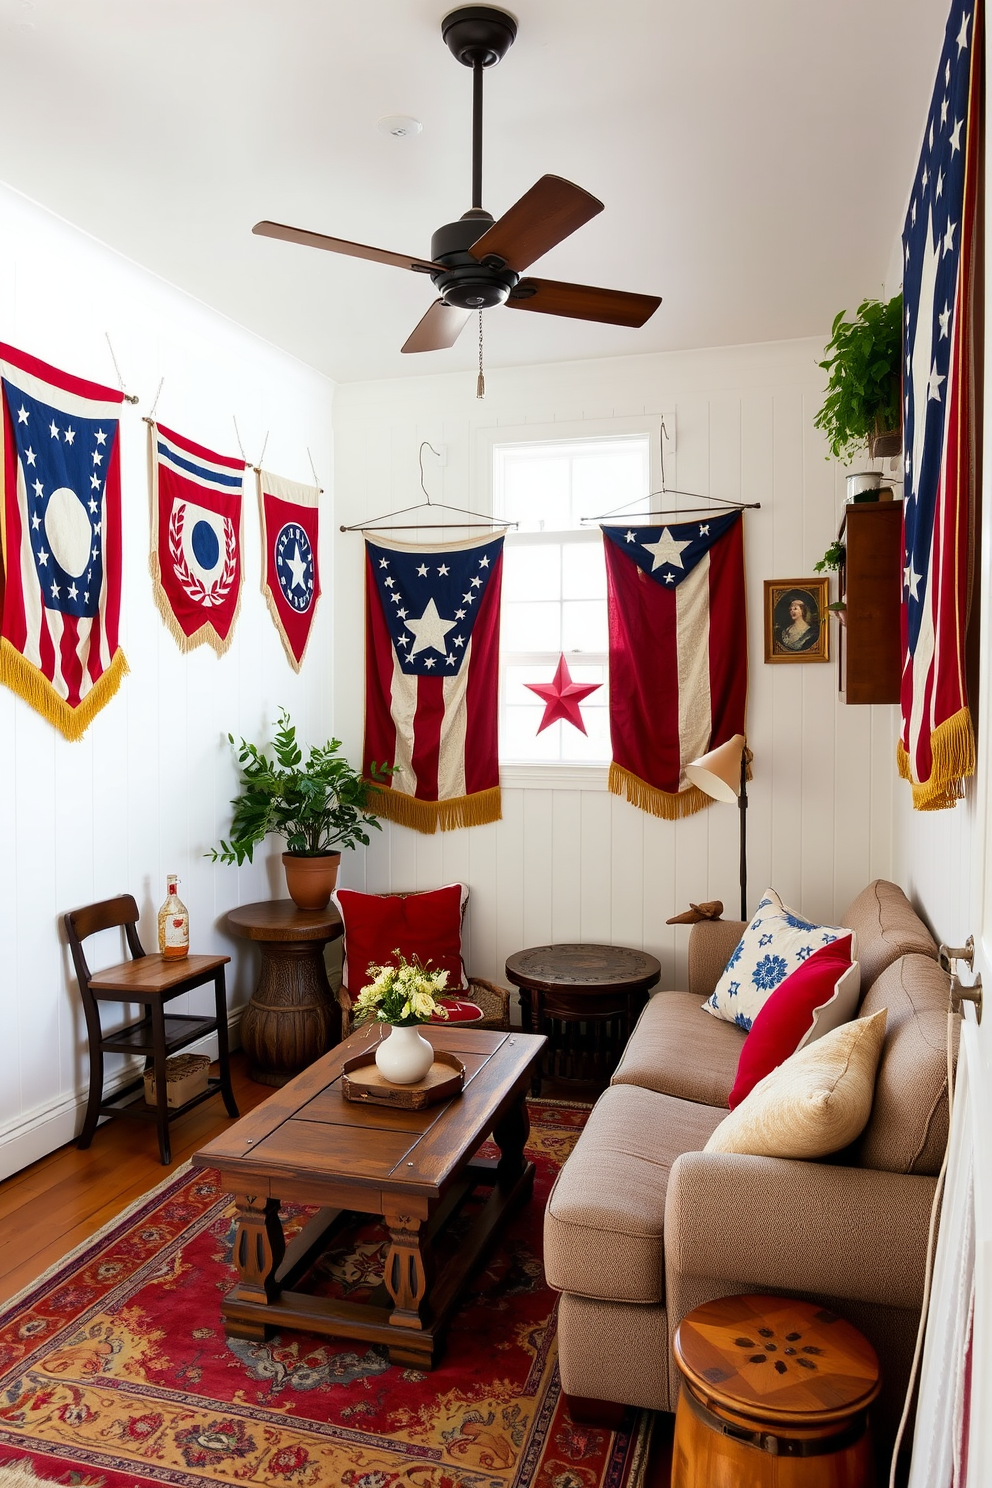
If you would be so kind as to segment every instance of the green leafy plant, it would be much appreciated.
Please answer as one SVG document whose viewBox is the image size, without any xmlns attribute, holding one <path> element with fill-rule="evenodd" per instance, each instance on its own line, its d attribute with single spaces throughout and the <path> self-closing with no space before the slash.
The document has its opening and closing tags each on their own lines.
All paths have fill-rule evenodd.
<svg viewBox="0 0 992 1488">
<path fill-rule="evenodd" d="M 447 1018 L 448 1014 L 442 1000 L 448 977 L 447 970 L 428 970 L 415 953 L 410 962 L 398 949 L 393 952 L 396 964 L 369 965 L 367 974 L 375 979 L 359 993 L 354 1006 L 355 1023 L 371 1018 L 398 1026 L 406 1026 L 427 1022 L 433 1017 Z"/>
<path fill-rule="evenodd" d="M 846 551 L 845 545 L 839 539 L 833 541 L 826 551 L 822 559 L 814 565 L 814 572 L 824 572 L 838 570 L 844 562 Z"/>
<path fill-rule="evenodd" d="M 887 302 L 863 300 L 853 321 L 845 321 L 843 310 L 835 317 L 824 360 L 817 364 L 829 373 L 827 396 L 813 423 L 826 434 L 832 455 L 845 461 L 864 448 L 874 433 L 900 427 L 900 374 L 902 323 L 902 295 L 898 294 Z"/>
<path fill-rule="evenodd" d="M 242 738 L 238 747 L 238 761 L 242 768 L 241 793 L 231 801 L 234 808 L 230 838 L 206 854 L 214 861 L 240 864 L 253 859 L 253 851 L 271 831 L 284 837 L 288 853 L 306 856 L 323 855 L 370 842 L 367 828 L 381 830 L 380 824 L 368 808 L 372 789 L 340 753 L 341 741 L 333 739 L 321 746 L 311 746 L 305 760 L 297 740 L 296 729 L 283 708 L 273 746 L 273 758 Z M 374 778 L 386 780 L 395 767 L 373 765 Z"/>
</svg>

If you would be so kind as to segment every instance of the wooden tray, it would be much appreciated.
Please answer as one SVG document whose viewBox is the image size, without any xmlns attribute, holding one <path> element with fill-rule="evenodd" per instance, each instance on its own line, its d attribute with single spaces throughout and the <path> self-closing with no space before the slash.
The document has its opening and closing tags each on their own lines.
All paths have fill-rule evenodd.
<svg viewBox="0 0 992 1488">
<path fill-rule="evenodd" d="M 446 1051 L 436 1049 L 434 1062 L 423 1080 L 414 1084 L 400 1085 L 387 1081 L 375 1063 L 375 1046 L 344 1063 L 342 1070 L 342 1094 L 347 1100 L 408 1110 L 419 1110 L 461 1093 L 464 1084 L 465 1068 L 458 1056 Z"/>
</svg>

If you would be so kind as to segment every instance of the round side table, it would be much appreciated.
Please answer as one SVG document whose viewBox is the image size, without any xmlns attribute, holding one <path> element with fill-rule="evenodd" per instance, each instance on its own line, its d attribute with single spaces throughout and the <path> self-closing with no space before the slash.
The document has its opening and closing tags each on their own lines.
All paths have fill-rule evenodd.
<svg viewBox="0 0 992 1488">
<path fill-rule="evenodd" d="M 341 1014 L 328 983 L 323 956 L 324 945 L 343 934 L 342 920 L 333 905 L 319 911 L 300 909 L 289 899 L 244 905 L 228 912 L 227 919 L 233 932 L 258 944 L 261 957 L 259 980 L 241 1020 L 241 1041 L 251 1061 L 250 1077 L 263 1084 L 281 1086 L 341 1040 Z"/>
<path fill-rule="evenodd" d="M 507 978 L 520 992 L 525 1026 L 548 1037 L 543 1063 L 534 1065 L 533 1094 L 540 1094 L 542 1075 L 606 1085 L 620 1058 L 636 1019 L 646 1002 L 649 990 L 659 982 L 662 968 L 655 957 L 637 950 L 606 945 L 565 943 L 529 948 L 511 955 L 504 966 Z"/>
<path fill-rule="evenodd" d="M 672 1488 L 712 1488 L 713 1484 L 746 1483 L 757 1488 L 869 1488 L 876 1480 L 867 1411 L 880 1389 L 878 1360 L 870 1344 L 851 1324 L 815 1304 L 776 1296 L 747 1295 L 722 1298 L 697 1307 L 682 1320 L 675 1333 L 674 1352 L 682 1374 L 673 1448 Z"/>
</svg>

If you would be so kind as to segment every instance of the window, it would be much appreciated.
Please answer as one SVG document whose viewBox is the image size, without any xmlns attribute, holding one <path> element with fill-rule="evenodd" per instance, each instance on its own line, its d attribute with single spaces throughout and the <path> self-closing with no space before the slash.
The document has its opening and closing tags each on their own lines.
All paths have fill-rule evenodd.
<svg viewBox="0 0 992 1488">
<path fill-rule="evenodd" d="M 608 644 L 605 567 L 599 526 L 580 526 L 581 519 L 625 506 L 625 515 L 647 510 L 650 479 L 648 434 L 499 445 L 493 447 L 494 512 L 521 525 L 507 534 L 504 552 L 501 633 L 500 718 L 500 758 L 503 763 L 607 764 L 611 756 L 608 715 Z M 586 734 L 559 720 L 538 734 L 545 703 L 524 684 L 551 681 L 563 652 L 573 681 L 601 684 L 580 703 Z"/>
</svg>

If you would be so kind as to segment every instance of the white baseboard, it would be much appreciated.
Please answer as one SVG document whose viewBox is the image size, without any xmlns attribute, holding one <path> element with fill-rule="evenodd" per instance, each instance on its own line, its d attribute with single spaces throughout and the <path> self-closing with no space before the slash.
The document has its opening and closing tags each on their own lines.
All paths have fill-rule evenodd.
<svg viewBox="0 0 992 1488">
<path fill-rule="evenodd" d="M 19 1118 L 0 1129 L 0 1180 L 8 1177 L 74 1140 L 81 1128 L 88 1094 L 88 1087 L 37 1109 L 27 1116 Z M 140 1073 L 143 1062 L 137 1058 L 105 1084 L 105 1096 L 109 1095 Z M 212 1034 L 190 1045 L 185 1052 L 206 1053 L 214 1061 L 217 1056 L 217 1034 Z M 232 1050 L 240 1047 L 240 1026 L 243 1009 L 239 1008 L 229 1015 L 229 1043 Z"/>
</svg>

